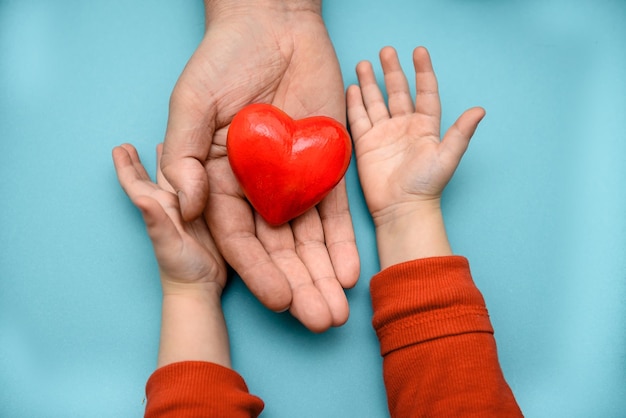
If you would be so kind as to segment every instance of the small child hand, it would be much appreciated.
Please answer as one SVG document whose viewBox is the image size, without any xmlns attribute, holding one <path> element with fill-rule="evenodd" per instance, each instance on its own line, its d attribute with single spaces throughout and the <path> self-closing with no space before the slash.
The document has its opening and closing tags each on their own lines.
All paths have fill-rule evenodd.
<svg viewBox="0 0 626 418">
<path fill-rule="evenodd" d="M 415 210 L 430 206 L 439 208 L 441 194 L 457 167 L 478 124 L 485 114 L 483 108 L 473 108 L 464 112 L 440 140 L 441 109 L 437 82 L 427 50 L 420 46 L 413 51 L 416 87 L 415 104 L 411 97 L 407 80 L 399 63 L 396 51 L 391 47 L 385 47 L 380 51 L 380 56 L 388 98 L 388 108 L 378 86 L 371 64 L 366 61 L 358 63 L 356 70 L 360 86 L 350 86 L 347 91 L 348 118 L 355 147 L 358 171 L 367 205 L 377 227 Z"/>
<path fill-rule="evenodd" d="M 151 239 L 159 266 L 164 294 L 170 292 L 176 292 L 187 287 L 210 288 L 217 288 L 220 294 L 226 283 L 226 271 L 225 264 L 214 243 L 203 217 L 187 223 L 182 219 L 178 199 L 173 190 L 159 170 L 156 183 L 152 182 L 141 162 L 135 148 L 129 144 L 124 144 L 113 149 L 113 158 L 119 182 L 133 203 L 142 213 L 147 229 L 148 234 Z M 157 159 L 161 160 L 162 144 L 157 147 Z"/>
</svg>

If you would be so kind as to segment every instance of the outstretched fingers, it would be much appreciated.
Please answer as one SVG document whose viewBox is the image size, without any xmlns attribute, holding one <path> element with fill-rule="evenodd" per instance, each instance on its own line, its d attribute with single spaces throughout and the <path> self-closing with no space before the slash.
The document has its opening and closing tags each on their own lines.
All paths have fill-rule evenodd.
<svg viewBox="0 0 626 418">
<path fill-rule="evenodd" d="M 270 226 L 259 215 L 255 213 L 256 233 L 261 243 L 273 262 L 285 275 L 290 287 L 292 295 L 292 301 L 289 309 L 292 315 L 313 332 L 323 332 L 332 325 L 332 314 L 323 294 L 316 285 L 315 278 L 329 275 L 335 280 L 328 253 L 322 252 L 316 243 L 320 242 L 321 232 L 321 223 L 317 214 L 310 211 L 291 222 L 294 229 L 289 223 L 278 226 Z M 311 271 L 305 263 L 311 258 L 317 258 L 317 266 Z M 296 234 L 300 234 L 300 242 L 295 239 Z"/>
<path fill-rule="evenodd" d="M 339 326 L 346 322 L 349 315 L 349 308 L 344 289 L 352 287 L 356 284 L 360 271 L 359 258 L 345 190 L 345 184 L 343 180 L 317 207 L 311 209 L 291 222 L 295 241 L 296 253 L 309 272 L 313 285 L 322 297 L 330 315 L 331 322 L 326 325 Z M 298 308 L 295 293 L 292 308 Z"/>
<path fill-rule="evenodd" d="M 346 188 L 345 177 L 320 203 L 317 207 L 323 228 L 323 236 L 337 279 L 343 288 L 352 288 L 358 280 L 360 273 L 360 262 Z"/>
<path fill-rule="evenodd" d="M 178 242 L 180 235 L 176 226 L 163 207 L 162 203 L 152 196 L 158 188 L 151 180 L 140 160 L 136 150 L 131 144 L 124 144 L 114 148 L 113 153 L 113 158 L 116 171 L 120 184 L 133 203 L 141 212 L 149 235 L 154 244 L 155 251 L 162 247 L 168 246 L 170 242 Z"/>
<path fill-rule="evenodd" d="M 351 135 L 354 141 L 356 142 L 367 132 L 372 128 L 372 122 L 371 122 L 364 103 L 360 87 L 356 85 L 352 85 L 348 87 L 346 95 L 347 109 L 347 114 Z"/>
<path fill-rule="evenodd" d="M 238 274 L 250 290 L 260 301 L 267 308 L 274 311 L 283 311 L 289 308 L 291 304 L 291 290 L 286 277 L 276 266 L 256 236 L 255 229 L 254 215 L 248 204 L 236 196 L 214 192 L 209 199 L 204 215 L 212 235 L 219 251 L 230 265 Z"/>
<path fill-rule="evenodd" d="M 416 97 L 415 100 L 415 113 L 429 117 L 436 123 L 438 131 L 441 117 L 441 106 L 437 80 L 432 65 L 429 53 L 424 47 L 417 47 L 413 52 L 413 60 L 415 72 Z"/>
<path fill-rule="evenodd" d="M 153 185 L 147 172 L 142 164 L 135 148 L 129 144 L 124 144 L 113 148 L 112 155 L 114 164 L 119 183 L 130 199 L 134 202 L 134 198 L 142 193 L 146 193 L 153 189 Z"/>
<path fill-rule="evenodd" d="M 408 82 L 400 64 L 396 50 L 393 47 L 387 46 L 380 51 L 380 59 L 384 75 L 385 83 L 388 99 L 389 111 L 392 117 L 410 114 L 414 112 L 414 106 L 409 87 Z"/>
<path fill-rule="evenodd" d="M 390 115 L 383 96 L 376 79 L 373 68 L 371 63 L 367 61 L 363 61 L 357 64 L 356 71 L 359 84 L 362 95 L 363 102 L 372 125 L 376 125 L 379 122 L 389 119 Z"/>
</svg>

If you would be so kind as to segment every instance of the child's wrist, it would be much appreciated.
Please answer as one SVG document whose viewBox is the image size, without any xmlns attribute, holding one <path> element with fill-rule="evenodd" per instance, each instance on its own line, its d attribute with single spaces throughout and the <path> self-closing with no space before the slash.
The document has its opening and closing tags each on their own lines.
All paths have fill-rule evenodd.
<svg viewBox="0 0 626 418">
<path fill-rule="evenodd" d="M 431 257 L 453 255 L 447 236 L 439 199 L 435 199 L 431 201 L 418 202 L 404 205 L 393 213 L 389 213 L 385 217 L 375 219 L 377 244 L 381 269 L 404 262 L 416 259 Z"/>
<path fill-rule="evenodd" d="M 223 288 L 221 285 L 215 282 L 183 282 L 177 281 L 163 274 L 161 276 L 161 284 L 163 296 L 200 297 L 215 299 L 221 299 Z"/>
<path fill-rule="evenodd" d="M 212 362 L 227 367 L 231 367 L 230 360 L 228 338 L 221 302 L 222 288 L 215 283 L 192 284 L 180 283 L 164 283 L 164 288 L 162 305 L 161 338 L 159 346 L 158 367 L 181 361 L 203 361 Z"/>
</svg>

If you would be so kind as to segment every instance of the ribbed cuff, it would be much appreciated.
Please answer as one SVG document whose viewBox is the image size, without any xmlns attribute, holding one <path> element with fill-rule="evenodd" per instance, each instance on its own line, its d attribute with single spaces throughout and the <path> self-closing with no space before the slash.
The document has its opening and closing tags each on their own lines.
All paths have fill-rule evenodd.
<svg viewBox="0 0 626 418">
<path fill-rule="evenodd" d="M 260 413 L 264 406 L 261 399 L 250 394 L 243 378 L 233 370 L 213 363 L 200 361 L 185 361 L 171 364 L 157 369 L 148 380 L 146 387 L 147 404 L 145 417 L 163 417 L 167 416 L 188 417 L 247 417 L 256 416 Z"/>
<path fill-rule="evenodd" d="M 421 259 L 394 265 L 382 271 L 373 277 L 370 283 L 371 294 L 374 313 L 373 324 L 381 344 L 381 352 L 383 356 L 392 351 L 411 345 L 438 338 L 472 332 L 493 332 L 483 297 L 473 282 L 467 259 L 460 256 L 448 256 Z"/>
</svg>

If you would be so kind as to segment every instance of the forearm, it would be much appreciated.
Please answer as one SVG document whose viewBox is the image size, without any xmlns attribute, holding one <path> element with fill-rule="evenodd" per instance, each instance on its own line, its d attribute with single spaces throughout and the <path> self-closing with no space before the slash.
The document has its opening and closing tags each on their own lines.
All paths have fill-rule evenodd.
<svg viewBox="0 0 626 418">
<path fill-rule="evenodd" d="M 389 396 L 388 400 L 391 417 L 420 416 L 439 417 L 484 416 L 501 418 L 522 416 L 519 406 L 500 368 L 495 341 L 492 334 L 485 332 L 473 332 L 436 339 L 411 346 L 387 355 L 384 360 L 384 380 Z"/>
<path fill-rule="evenodd" d="M 386 220 L 378 220 L 376 227 L 376 236 L 381 269 L 404 262 L 412 260 L 431 257 L 453 255 L 452 250 L 450 246 L 445 227 L 439 200 L 426 202 L 415 206 L 391 217 Z"/>
<path fill-rule="evenodd" d="M 374 314 L 373 324 L 381 344 L 385 384 L 392 417 L 415 416 L 443 417 L 469 415 L 476 416 L 519 417 L 521 413 L 500 368 L 493 331 L 483 297 L 474 284 L 467 260 L 459 256 L 427 258 L 393 266 L 377 274 L 370 282 Z"/>
<path fill-rule="evenodd" d="M 209 284 L 196 287 L 190 286 L 164 290 L 162 309 L 161 338 L 159 347 L 158 362 L 158 367 L 178 362 L 191 360 L 212 362 L 230 368 L 231 366 L 228 335 L 221 305 L 221 288 Z"/>
<path fill-rule="evenodd" d="M 146 385 L 146 406 L 145 417 L 182 417 L 215 416 L 250 418 L 257 417 L 264 407 L 263 400 L 250 394 L 244 379 L 231 368 L 227 330 L 221 306 L 221 286 L 215 283 L 163 283 L 163 301 L 161 337 L 157 370 L 152 374 Z"/>
</svg>

